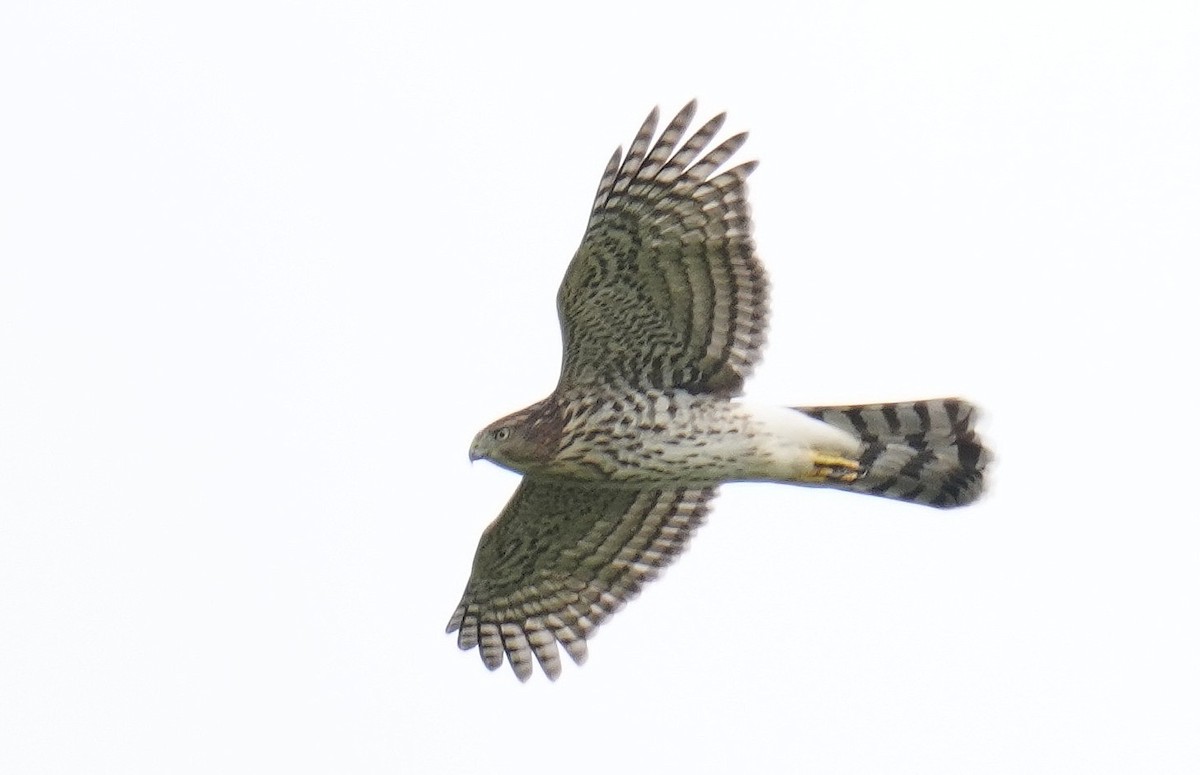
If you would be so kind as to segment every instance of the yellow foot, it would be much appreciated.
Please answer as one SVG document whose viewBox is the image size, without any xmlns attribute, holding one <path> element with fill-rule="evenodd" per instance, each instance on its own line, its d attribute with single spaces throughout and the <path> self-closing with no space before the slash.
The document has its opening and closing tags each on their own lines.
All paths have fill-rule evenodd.
<svg viewBox="0 0 1200 775">
<path fill-rule="evenodd" d="M 859 463 L 853 460 L 832 455 L 816 453 L 812 459 L 813 466 L 810 472 L 802 476 L 801 480 L 807 483 L 815 483 L 820 484 L 832 482 L 849 483 L 854 482 L 859 476 L 860 467 Z"/>
</svg>

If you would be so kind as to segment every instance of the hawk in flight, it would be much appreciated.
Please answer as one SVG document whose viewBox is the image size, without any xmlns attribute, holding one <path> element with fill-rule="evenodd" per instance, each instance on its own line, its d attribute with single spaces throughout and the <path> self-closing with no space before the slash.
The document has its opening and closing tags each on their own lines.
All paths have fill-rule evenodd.
<svg viewBox="0 0 1200 775">
<path fill-rule="evenodd" d="M 507 660 L 521 681 L 531 676 L 534 658 L 551 680 L 561 672 L 559 643 L 577 664 L 587 657 L 586 638 L 684 550 L 721 482 L 758 481 L 830 487 L 940 507 L 963 506 L 979 497 L 989 455 L 973 428 L 974 408 L 962 399 L 938 399 L 874 405 L 781 408 L 737 399 L 764 346 L 769 284 L 755 252 L 745 182 L 757 163 L 745 162 L 720 171 L 747 138 L 743 132 L 708 149 L 724 123 L 722 113 L 687 136 L 696 108 L 693 100 L 656 137 L 657 109 L 648 116 L 625 155 L 619 147 L 603 172 L 584 237 L 557 294 L 564 352 L 558 384 L 549 397 L 487 426 L 473 440 L 469 453 L 524 475 L 512 499 L 481 537 L 465 592 L 447 627 L 463 650 L 478 648 L 489 670 Z"/>
</svg>

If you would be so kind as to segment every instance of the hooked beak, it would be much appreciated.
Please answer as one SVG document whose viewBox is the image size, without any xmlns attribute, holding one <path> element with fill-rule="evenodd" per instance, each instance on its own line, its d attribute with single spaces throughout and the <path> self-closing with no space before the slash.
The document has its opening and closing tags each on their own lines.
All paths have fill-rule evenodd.
<svg viewBox="0 0 1200 775">
<path fill-rule="evenodd" d="M 469 461 L 473 463 L 483 457 L 479 450 L 477 440 L 472 442 L 469 451 Z"/>
</svg>

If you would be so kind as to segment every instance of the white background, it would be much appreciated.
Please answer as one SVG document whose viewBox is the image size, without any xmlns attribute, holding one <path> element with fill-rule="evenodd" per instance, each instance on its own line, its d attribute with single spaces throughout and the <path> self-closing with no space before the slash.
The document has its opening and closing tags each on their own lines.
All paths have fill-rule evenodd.
<svg viewBox="0 0 1200 775">
<path fill-rule="evenodd" d="M 1195 3 L 806 3 L 787 11 L 746 3 L 497 5 L 380 3 L 45 3 L 6 3 L 0 25 L 0 771 L 9 773 L 520 772 L 1194 772 L 1198 743 L 1196 424 L 1196 261 L 1200 253 L 1200 21 Z M 787 405 L 961 394 L 980 404 L 997 458 L 988 499 L 966 511 L 944 512 L 845 494 L 767 486 L 728 486 L 688 554 L 596 636 L 587 666 L 520 685 L 506 668 L 492 675 L 442 631 L 465 582 L 478 533 L 500 510 L 517 479 L 465 456 L 475 430 L 551 390 L 560 357 L 553 294 L 579 238 L 603 163 L 656 103 L 668 114 L 696 95 L 703 115 L 729 110 L 728 131 L 753 130 L 742 157 L 762 160 L 750 184 L 760 252 L 774 282 L 772 341 L 749 395 Z"/>
</svg>

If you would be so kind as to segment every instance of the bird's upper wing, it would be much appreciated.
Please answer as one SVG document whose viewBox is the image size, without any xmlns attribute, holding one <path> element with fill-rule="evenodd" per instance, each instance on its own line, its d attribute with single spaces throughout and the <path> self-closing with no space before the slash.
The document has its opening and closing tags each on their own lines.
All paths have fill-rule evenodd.
<svg viewBox="0 0 1200 775">
<path fill-rule="evenodd" d="M 602 177 L 584 237 L 560 287 L 558 303 L 564 346 L 560 388 L 601 384 L 618 384 L 641 388 L 682 388 L 695 393 L 736 394 L 758 359 L 764 342 L 768 307 L 768 281 L 754 251 L 745 182 L 757 163 L 747 162 L 713 175 L 743 144 L 746 134 L 734 135 L 705 153 L 723 123 L 724 113 L 713 118 L 680 144 L 695 112 L 695 101 L 685 106 L 654 142 L 657 108 L 645 121 L 626 155 L 618 148 Z"/>
<path fill-rule="evenodd" d="M 478 646 L 485 665 L 492 670 L 500 666 L 505 655 L 521 681 L 531 676 L 534 656 L 551 680 L 560 675 L 559 642 L 577 663 L 583 663 L 587 653 L 585 639 L 683 550 L 693 530 L 701 524 L 714 489 L 635 490 L 556 480 L 525 477 L 498 519 L 486 529 L 479 544 L 465 593 L 446 630 L 459 631 L 458 644 L 464 651 Z"/>
</svg>

